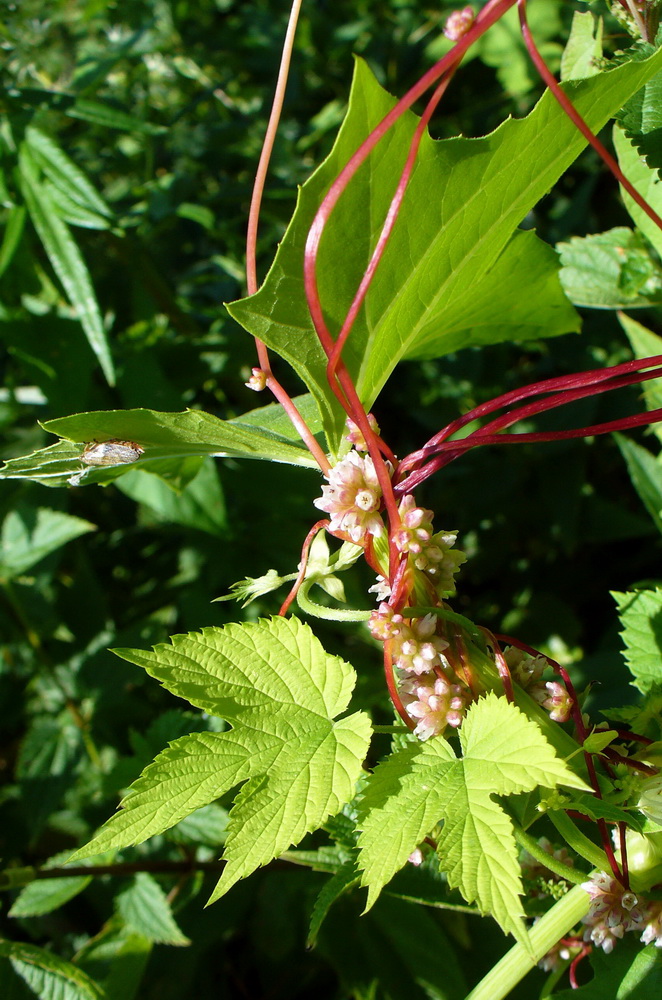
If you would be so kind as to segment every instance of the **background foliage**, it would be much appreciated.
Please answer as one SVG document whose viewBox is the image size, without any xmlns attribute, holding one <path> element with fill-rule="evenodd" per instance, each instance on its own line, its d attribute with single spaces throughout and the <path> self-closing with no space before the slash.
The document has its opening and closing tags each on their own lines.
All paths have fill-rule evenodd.
<svg viewBox="0 0 662 1000">
<path fill-rule="evenodd" d="M 53 442 L 37 423 L 85 410 L 149 407 L 162 410 L 200 408 L 229 419 L 256 405 L 243 383 L 253 362 L 253 344 L 222 307 L 243 293 L 243 242 L 250 187 L 268 110 L 288 5 L 264 0 L 135 0 L 130 4 L 75 0 L 3 2 L 0 197 L 6 236 L 0 249 L 1 455 L 5 460 Z M 215 728 L 218 720 L 182 710 L 181 703 L 107 648 L 149 645 L 175 633 L 277 611 L 277 597 L 260 598 L 245 608 L 211 602 L 239 578 L 295 570 L 320 480 L 311 470 L 260 463 L 195 459 L 171 485 L 138 469 L 105 489 L 55 491 L 34 483 L 4 482 L 0 494 L 0 630 L 5 640 L 0 667 L 0 852 L 4 865 L 36 865 L 65 856 L 112 812 L 119 794 L 170 739 Z M 191 859 L 213 868 L 225 835 L 226 810 L 213 804 L 129 855 L 144 870 L 124 877 L 45 881 L 2 897 L 0 930 L 15 950 L 0 953 L 0 983 L 6 997 L 53 996 L 54 982 L 68 981 L 67 998 L 94 997 L 97 982 L 110 998 L 251 997 L 462 997 L 505 947 L 497 928 L 480 917 L 412 906 L 415 887 L 387 894 L 359 921 L 364 894 L 349 894 L 331 910 L 312 953 L 304 950 L 310 913 L 326 877 L 277 861 L 208 910 L 201 909 L 219 873 L 184 874 Z M 612 592 L 659 577 L 659 534 L 632 486 L 617 442 L 600 439 L 478 451 L 449 467 L 419 497 L 457 530 L 468 554 L 457 610 L 499 632 L 510 632 L 572 665 L 573 679 L 600 677 L 592 697 L 605 708 L 633 698 L 622 663 Z M 354 53 L 362 54 L 385 87 L 399 95 L 445 48 L 439 32 L 453 5 L 403 0 L 319 0 L 305 9 L 284 117 L 264 207 L 260 239 L 263 274 L 294 207 L 296 189 L 328 151 L 345 109 Z M 629 358 L 630 346 L 612 311 L 585 310 L 583 333 L 519 346 L 496 345 L 400 367 L 375 410 L 386 438 L 398 454 L 405 454 L 462 410 L 507 389 L 553 375 Z M 433 136 L 484 135 L 507 116 L 527 113 L 542 90 L 506 23 L 488 35 L 456 80 L 432 125 Z M 613 183 L 588 151 L 526 220 L 550 245 L 632 224 Z M 341 654 L 357 668 L 360 699 L 377 721 L 389 721 L 378 657 L 366 631 L 322 624 L 318 630 L 327 650 Z M 572 11 L 554 0 L 531 0 L 531 22 L 551 67 L 558 67 Z M 642 405 L 634 391 L 580 405 L 537 426 L 589 424 L 633 412 Z M 636 317 L 654 331 L 662 326 L 655 288 Z M 365 607 L 367 579 L 351 573 L 349 599 Z M 33 964 L 35 946 L 52 951 L 54 971 Z M 88 302 L 85 330 L 72 312 L 79 296 Z M 30 177 L 38 177 L 45 202 L 37 205 Z M 612 20 L 610 45 L 618 48 L 620 27 Z M 64 255 L 71 263 L 66 275 L 53 263 Z M 283 372 L 289 390 L 301 391 L 293 375 Z M 630 449 L 630 469 L 643 460 Z M 66 195 L 76 177 L 77 199 Z"/>
</svg>

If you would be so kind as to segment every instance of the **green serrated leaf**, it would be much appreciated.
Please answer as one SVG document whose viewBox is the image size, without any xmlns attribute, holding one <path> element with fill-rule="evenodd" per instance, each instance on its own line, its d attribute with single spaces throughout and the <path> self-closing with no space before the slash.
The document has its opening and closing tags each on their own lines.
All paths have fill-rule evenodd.
<svg viewBox="0 0 662 1000">
<path fill-rule="evenodd" d="M 89 343 L 100 364 L 109 385 L 115 385 L 115 373 L 105 328 L 88 269 L 82 255 L 67 226 L 59 216 L 56 206 L 39 180 L 39 174 L 30 149 L 23 143 L 19 151 L 19 167 L 21 188 L 31 220 L 37 232 L 55 272 L 60 280 L 71 303 L 77 314 Z"/>
<path fill-rule="evenodd" d="M 369 889 L 368 906 L 372 904 L 383 886 L 436 824 L 445 820 L 437 841 L 441 869 L 447 873 L 449 886 L 459 888 L 468 903 L 477 902 L 482 912 L 491 912 L 502 928 L 522 941 L 526 940 L 519 895 L 522 891 L 516 846 L 509 817 L 492 797 L 562 784 L 583 789 L 588 787 L 557 756 L 536 725 L 515 707 L 491 693 L 472 706 L 459 733 L 464 755 L 459 760 L 446 740 L 439 737 L 396 753 L 377 768 L 362 801 L 362 832 L 359 842 L 362 883 Z"/>
<path fill-rule="evenodd" d="M 548 92 L 527 118 L 503 123 L 493 134 L 481 139 L 458 138 L 434 142 L 425 135 L 400 217 L 343 355 L 364 404 L 369 407 L 401 358 L 439 356 L 464 346 L 558 334 L 578 328 L 578 319 L 561 292 L 549 250 L 532 234 L 516 230 L 524 217 L 577 156 L 585 142 Z M 321 196 L 363 139 L 395 104 L 378 86 L 365 66 L 358 62 L 347 117 L 331 155 L 303 187 L 295 215 L 263 287 L 255 295 L 229 306 L 233 317 L 293 364 L 317 400 L 331 444 L 341 439 L 342 416 L 326 381 L 326 358 L 313 331 L 303 289 L 303 246 Z M 340 201 L 322 241 L 318 268 L 322 304 L 333 335 L 338 331 L 372 251 L 416 126 L 416 117 L 407 114 L 389 133 L 389 138 L 358 173 Z M 629 64 L 580 82 L 565 85 L 579 111 L 595 131 L 662 65 L 662 52 L 645 62 Z M 521 296 L 522 280 L 533 294 Z"/>
<path fill-rule="evenodd" d="M 337 657 L 327 655 L 308 627 L 295 619 L 276 618 L 251 624 L 226 626 L 173 637 L 170 645 L 156 646 L 153 651 L 117 650 L 118 655 L 141 666 L 174 694 L 235 725 L 231 732 L 196 733 L 177 740 L 161 753 L 130 789 L 120 812 L 109 820 L 90 843 L 74 855 L 76 860 L 113 848 L 138 843 L 164 830 L 239 784 L 244 784 L 231 809 L 224 858 L 228 861 L 210 902 L 226 892 L 234 883 L 278 855 L 339 810 L 353 797 L 371 734 L 369 718 L 362 712 L 334 722 L 334 717 L 346 709 L 356 680 L 353 668 Z"/>
<path fill-rule="evenodd" d="M 5 228 L 0 249 L 0 277 L 2 276 L 11 262 L 22 238 L 26 216 L 26 208 L 22 205 L 14 205 L 8 212 Z"/>
<path fill-rule="evenodd" d="M 625 645 L 625 661 L 634 678 L 633 684 L 643 693 L 650 691 L 653 686 L 662 683 L 662 587 L 652 590 L 644 590 L 627 593 L 611 592 L 617 603 L 619 617 L 624 630 L 620 633 Z"/>
<path fill-rule="evenodd" d="M 133 1000 L 137 995 L 153 945 L 147 938 L 126 926 L 119 915 L 115 914 L 91 940 L 86 943 L 77 956 L 77 960 L 81 967 L 102 985 L 104 1000 Z"/>
<path fill-rule="evenodd" d="M 179 946 L 191 944 L 190 940 L 182 933 L 175 920 L 169 903 L 165 893 L 156 880 L 148 872 L 141 872 L 135 875 L 131 886 L 119 894 L 116 900 L 118 911 L 128 926 L 151 942 Z"/>
<path fill-rule="evenodd" d="M 636 935 L 627 935 L 612 955 L 607 955 L 599 948 L 592 948 L 589 959 L 594 971 L 594 977 L 589 983 L 576 989 L 563 990 L 554 994 L 555 1000 L 649 1000 L 662 994 L 662 953 L 652 944 L 642 949 Z"/>
<path fill-rule="evenodd" d="M 635 357 L 639 359 L 643 359 L 657 355 L 662 355 L 662 338 L 645 327 L 624 313 L 618 313 L 619 322 L 626 334 Z M 657 378 L 641 384 L 648 409 L 662 408 L 662 384 Z M 654 423 L 652 429 L 658 438 L 662 441 L 662 427 L 661 423 Z"/>
<path fill-rule="evenodd" d="M 564 291 L 575 305 L 604 309 L 633 308 L 647 307 L 662 302 L 662 270 L 639 233 L 625 227 L 618 227 L 607 232 L 584 237 L 574 237 L 568 242 L 558 244 L 562 268 L 560 275 Z"/>
<path fill-rule="evenodd" d="M 41 1000 L 102 1000 L 103 994 L 99 986 L 75 965 L 60 958 L 50 951 L 27 944 L 0 940 L 0 955 L 8 958 L 14 970 Z"/>
<path fill-rule="evenodd" d="M 625 133 L 632 141 L 640 156 L 645 158 L 651 170 L 656 170 L 662 177 L 662 72 L 658 72 L 639 89 L 624 105 L 615 116 Z"/>
<path fill-rule="evenodd" d="M 310 948 L 315 946 L 321 926 L 331 907 L 336 900 L 360 882 L 360 878 L 357 868 L 355 858 L 347 860 L 339 870 L 326 881 L 315 901 L 311 915 L 306 946 Z"/>
</svg>

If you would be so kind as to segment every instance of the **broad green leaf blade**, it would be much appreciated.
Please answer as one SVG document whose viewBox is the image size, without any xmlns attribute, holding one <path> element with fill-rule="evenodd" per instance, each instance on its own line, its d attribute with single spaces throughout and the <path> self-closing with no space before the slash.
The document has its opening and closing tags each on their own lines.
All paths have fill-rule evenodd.
<svg viewBox="0 0 662 1000">
<path fill-rule="evenodd" d="M 377 767 L 361 805 L 362 831 L 359 842 L 362 883 L 369 888 L 368 906 L 415 848 L 439 821 L 445 821 L 437 836 L 439 861 L 451 887 L 458 887 L 469 904 L 476 901 L 481 911 L 492 914 L 504 930 L 524 941 L 519 895 L 522 891 L 517 851 L 510 821 L 500 805 L 490 797 L 494 794 L 504 795 L 562 784 L 584 790 L 588 787 L 557 756 L 536 725 L 506 700 L 491 694 L 473 704 L 459 733 L 464 756 L 458 760 L 448 742 L 439 737 L 419 746 L 408 747 Z"/>
<path fill-rule="evenodd" d="M 662 268 L 652 256 L 646 242 L 639 233 L 626 227 L 618 227 L 604 233 L 582 237 L 573 237 L 570 241 L 558 244 L 562 268 L 560 276 L 563 287 L 570 300 L 577 305 L 602 309 L 641 308 L 662 303 Z"/>
<path fill-rule="evenodd" d="M 170 643 L 157 645 L 152 651 L 129 649 L 114 650 L 118 655 L 142 667 L 172 693 L 209 713 L 234 722 L 241 722 L 258 714 L 269 727 L 268 715 L 278 707 L 283 711 L 299 709 L 322 718 L 335 716 L 346 709 L 355 683 L 355 671 L 341 658 L 327 654 L 309 627 L 296 618 L 277 617 L 246 624 L 230 624 L 172 637 Z"/>
<path fill-rule="evenodd" d="M 316 462 L 302 443 L 266 427 L 258 426 L 244 421 L 245 414 L 235 420 L 225 421 L 203 411 L 189 410 L 182 413 L 166 413 L 145 409 L 89 412 L 48 421 L 43 425 L 46 430 L 72 441 L 84 442 L 116 439 L 134 441 L 144 448 L 145 454 L 140 460 L 141 465 L 145 460 L 194 455 L 239 456 L 277 461 L 317 468 Z"/>
<path fill-rule="evenodd" d="M 120 893 L 116 901 L 118 911 L 128 926 L 151 942 L 179 946 L 191 944 L 190 939 L 185 936 L 177 924 L 165 893 L 156 880 L 147 872 L 140 872 L 134 877 L 132 885 Z"/>
<path fill-rule="evenodd" d="M 73 964 L 62 959 L 50 951 L 27 944 L 0 940 L 0 955 L 8 958 L 15 971 L 41 1000 L 102 1000 L 104 994 L 95 982 Z"/>
<path fill-rule="evenodd" d="M 474 298 L 483 307 L 488 298 L 480 288 L 498 263 L 523 218 L 583 149 L 585 142 L 548 92 L 527 118 L 506 122 L 487 138 L 434 141 L 425 136 L 402 211 L 370 292 L 343 355 L 365 405 L 370 406 L 399 359 L 416 355 L 422 344 L 439 355 L 456 348 L 456 334 L 466 331 Z M 231 305 L 231 315 L 289 361 L 305 381 L 318 402 L 330 444 L 335 447 L 341 432 L 340 415 L 325 378 L 326 359 L 311 327 L 302 282 L 303 249 L 307 232 L 324 191 L 364 138 L 395 103 L 378 87 L 367 68 L 358 62 L 348 114 L 331 155 L 303 187 L 295 215 L 263 287 L 256 295 Z M 332 333 L 337 333 L 371 253 L 407 152 L 417 119 L 411 114 L 400 120 L 366 165 L 362 167 L 341 200 L 322 241 L 319 264 L 321 298 Z M 662 64 L 662 51 L 645 62 L 631 63 L 565 87 L 593 130 L 599 130 L 609 118 Z M 519 273 L 511 274 L 494 304 L 494 340 L 504 339 L 505 312 L 522 298 Z M 545 311 L 551 304 L 568 319 L 567 329 L 577 329 L 577 321 L 557 286 L 555 296 L 546 296 Z M 493 335 L 483 312 L 481 325 L 462 335 L 462 343 L 489 343 Z M 557 334 L 563 324 L 554 324 L 550 331 Z M 517 327 L 508 334 L 517 338 Z"/>
<path fill-rule="evenodd" d="M 654 590 L 645 590 L 628 593 L 613 592 L 623 630 L 620 634 L 625 645 L 625 660 L 634 679 L 632 684 L 645 694 L 654 686 L 662 681 L 662 589 L 658 588 Z"/>
<path fill-rule="evenodd" d="M 190 734 L 174 742 L 155 759 L 129 791 L 122 808 L 74 858 L 78 860 L 109 849 L 129 846 L 167 829 L 197 809 L 245 781 L 230 812 L 224 856 L 227 863 L 210 903 L 236 882 L 298 842 L 353 798 L 371 735 L 370 719 L 361 712 L 334 722 L 333 717 L 346 709 L 356 678 L 350 665 L 326 653 L 309 628 L 296 619 L 275 618 L 268 621 L 206 629 L 201 633 L 173 637 L 171 645 L 156 646 L 153 652 L 120 649 L 119 655 L 143 667 L 171 691 L 214 714 L 230 719 L 236 727 L 230 732 Z"/>
<path fill-rule="evenodd" d="M 616 438 L 622 454 L 626 462 L 632 483 L 660 532 L 662 532 L 662 465 L 659 459 L 636 442 L 618 434 Z"/>
<path fill-rule="evenodd" d="M 15 918 L 40 916 L 57 909 L 84 890 L 91 881 L 91 876 L 64 876 L 55 878 L 36 878 L 22 889 L 11 908 L 8 915 Z M 64 852 L 50 858 L 44 868 L 60 867 L 68 857 L 70 852 Z"/>
<path fill-rule="evenodd" d="M 624 313 L 619 313 L 618 319 L 629 340 L 632 350 L 636 358 L 643 359 L 657 355 L 662 355 L 662 337 L 654 333 Z M 643 391 L 647 407 L 653 409 L 662 407 L 662 381 L 655 379 L 642 384 L 641 388 Z M 661 428 L 659 423 L 652 425 L 653 431 L 660 437 Z"/>
<path fill-rule="evenodd" d="M 21 188 L 31 220 L 37 232 L 52 266 L 63 286 L 71 304 L 76 311 L 89 343 L 99 362 L 109 385 L 115 385 L 115 373 L 105 328 L 88 269 L 80 251 L 67 226 L 60 217 L 56 206 L 39 180 L 38 172 L 31 153 L 26 145 L 22 145 L 19 154 L 19 167 Z"/>
<path fill-rule="evenodd" d="M 254 778 L 243 787 L 231 811 L 224 856 L 227 864 L 210 898 L 210 904 L 226 892 L 240 879 L 245 877 L 317 828 L 330 816 L 334 815 L 353 797 L 371 736 L 371 726 L 368 717 L 361 712 L 330 725 L 321 722 L 302 737 L 285 737 L 282 751 L 266 777 Z"/>
<path fill-rule="evenodd" d="M 48 555 L 75 538 L 91 531 L 96 530 L 96 526 L 80 518 L 46 508 L 35 508 L 25 505 L 19 505 L 4 518 L 0 535 L 0 576 L 9 579 L 21 575 Z"/>
<path fill-rule="evenodd" d="M 211 459 L 206 459 L 197 475 L 179 495 L 165 482 L 157 476 L 136 468 L 116 480 L 118 488 L 136 502 L 144 505 L 154 512 L 159 520 L 177 523 L 203 531 L 217 537 L 227 537 L 228 529 L 223 493 L 215 464 Z"/>
<path fill-rule="evenodd" d="M 156 757 L 132 786 L 121 804 L 122 808 L 103 826 L 89 843 L 72 855 L 69 862 L 76 862 L 112 850 L 134 845 L 165 831 L 198 808 L 208 804 L 239 782 L 247 779 L 251 771 L 250 760 L 252 755 L 260 762 L 270 762 L 274 754 L 274 739 L 252 733 L 253 741 L 242 740 L 234 733 L 194 733 L 174 741 Z"/>
<path fill-rule="evenodd" d="M 662 215 L 662 180 L 659 173 L 648 166 L 633 142 L 620 127 L 615 126 L 613 130 L 614 145 L 620 167 L 629 181 L 659 215 Z M 662 256 L 662 234 L 657 226 L 636 203 L 628 193 L 621 186 L 621 192 L 626 208 L 637 226 L 655 248 L 658 254 Z"/>
</svg>

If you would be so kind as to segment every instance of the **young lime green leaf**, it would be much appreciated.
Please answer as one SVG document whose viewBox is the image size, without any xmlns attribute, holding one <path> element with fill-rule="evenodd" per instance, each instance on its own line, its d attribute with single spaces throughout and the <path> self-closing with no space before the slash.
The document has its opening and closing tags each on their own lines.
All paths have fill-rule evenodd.
<svg viewBox="0 0 662 1000">
<path fill-rule="evenodd" d="M 481 911 L 490 913 L 505 931 L 524 941 L 525 931 L 520 918 L 522 911 L 518 896 L 522 890 L 517 850 L 510 819 L 491 795 L 509 795 L 543 786 L 550 789 L 560 784 L 584 790 L 588 788 L 555 753 L 538 728 L 519 709 L 491 693 L 472 706 L 459 733 L 464 756 L 457 758 L 450 744 L 441 737 L 405 749 L 378 766 L 368 785 L 362 804 L 359 866 L 363 869 L 362 884 L 368 887 L 368 906 L 372 905 L 382 888 L 441 819 L 445 820 L 437 837 L 439 861 L 451 887 L 458 887 L 469 904 L 476 901 Z"/>
<path fill-rule="evenodd" d="M 662 464 L 659 458 L 655 456 L 645 448 L 630 439 L 619 434 L 615 436 L 619 447 L 626 462 L 632 483 L 660 532 L 662 532 Z"/>
<path fill-rule="evenodd" d="M 658 214 L 662 214 L 662 180 L 658 172 L 650 168 L 633 142 L 620 127 L 615 126 L 613 130 L 614 146 L 621 169 L 630 182 Z M 662 256 L 662 234 L 658 227 L 621 186 L 621 194 L 628 211 L 638 228 L 655 248 Z"/>
<path fill-rule="evenodd" d="M 135 876 L 131 885 L 119 894 L 116 901 L 118 911 L 127 925 L 135 931 L 154 943 L 181 946 L 191 944 L 190 940 L 184 935 L 174 919 L 171 907 L 165 893 L 157 881 L 149 873 L 141 872 Z"/>
<path fill-rule="evenodd" d="M 554 335 L 578 329 L 578 317 L 562 295 L 549 249 L 532 234 L 516 230 L 522 220 L 582 150 L 586 142 L 562 111 L 548 92 L 525 119 L 505 121 L 492 135 L 478 139 L 457 138 L 435 142 L 425 135 L 399 219 L 343 355 L 364 404 L 369 408 L 397 363 L 405 357 L 440 356 L 465 346 Z M 302 189 L 296 212 L 263 287 L 253 296 L 230 305 L 230 312 L 243 326 L 283 356 L 297 370 L 317 400 L 331 448 L 337 447 L 343 420 L 325 378 L 326 358 L 312 329 L 303 288 L 303 250 L 308 229 L 325 190 L 369 132 L 395 104 L 377 84 L 365 64 L 358 62 L 347 116 L 331 154 Z M 340 201 L 322 240 L 318 270 L 322 303 L 332 333 L 336 335 L 365 269 L 407 154 L 417 118 L 409 113 L 395 126 L 351 182 Z M 593 130 L 599 130 L 611 116 L 662 64 L 662 51 L 645 62 L 627 64 L 565 87 Z"/>
<path fill-rule="evenodd" d="M 83 519 L 43 507 L 35 508 L 23 503 L 7 514 L 2 524 L 0 535 L 0 578 L 11 579 L 24 573 L 48 555 L 75 538 L 91 531 L 96 530 L 96 526 Z"/>
<path fill-rule="evenodd" d="M 21 188 L 30 217 L 53 268 L 63 286 L 71 304 L 76 311 L 89 343 L 99 362 L 108 383 L 114 385 L 115 373 L 105 328 L 88 269 L 80 251 L 67 226 L 58 212 L 57 206 L 40 181 L 39 170 L 31 150 L 24 142 L 19 150 L 19 172 Z"/>
<path fill-rule="evenodd" d="M 602 57 L 603 20 L 590 12 L 582 13 L 575 10 L 569 37 L 565 47 L 561 61 L 561 80 L 565 81 L 582 79 L 600 73 L 599 61 Z"/>
<path fill-rule="evenodd" d="M 103 993 L 96 983 L 75 965 L 60 958 L 50 951 L 28 944 L 0 940 L 0 959 L 7 958 L 14 970 L 40 1000 L 102 1000 Z"/>
<path fill-rule="evenodd" d="M 611 592 L 617 603 L 620 620 L 623 630 L 620 634 L 625 645 L 624 655 L 626 663 L 634 678 L 633 685 L 646 694 L 653 686 L 662 682 L 662 660 L 660 654 L 662 647 L 662 588 L 651 590 L 644 590 L 627 593 Z"/>
<path fill-rule="evenodd" d="M 565 292 L 571 301 L 577 305 L 595 308 L 609 309 L 650 307 L 662 302 L 662 269 L 657 261 L 653 259 L 648 246 L 641 234 L 626 227 L 618 227 L 606 232 L 585 237 L 573 237 L 569 242 L 557 244 L 562 266 L 560 277 Z"/>
<path fill-rule="evenodd" d="M 215 900 L 239 880 L 265 864 L 313 830 L 353 797 L 371 734 L 369 718 L 362 712 L 333 722 L 347 707 L 356 679 L 353 668 L 338 657 L 328 655 L 308 627 L 296 619 L 276 618 L 243 625 L 234 624 L 173 637 L 170 644 L 155 646 L 153 651 L 117 650 L 118 655 L 145 668 L 172 693 L 211 714 L 224 718 L 235 726 L 230 732 L 190 734 L 170 744 L 135 782 L 122 804 L 123 808 L 105 824 L 91 842 L 74 855 L 76 861 L 109 849 L 133 845 L 161 832 L 238 785 L 244 784 L 231 809 L 224 857 L 227 864 L 209 902 Z"/>
</svg>

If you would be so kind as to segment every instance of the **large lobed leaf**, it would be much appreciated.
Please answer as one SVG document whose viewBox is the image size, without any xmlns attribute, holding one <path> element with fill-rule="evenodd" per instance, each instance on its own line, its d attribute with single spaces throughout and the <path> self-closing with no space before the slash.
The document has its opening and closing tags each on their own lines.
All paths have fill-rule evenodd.
<svg viewBox="0 0 662 1000">
<path fill-rule="evenodd" d="M 231 811 L 224 857 L 227 864 L 210 900 L 216 899 L 238 881 L 303 838 L 352 798 L 371 735 L 370 721 L 364 712 L 333 722 L 347 707 L 356 678 L 352 667 L 337 657 L 328 655 L 308 627 L 296 619 L 275 618 L 252 624 L 236 624 L 173 637 L 170 645 L 159 645 L 152 651 L 121 649 L 118 655 L 143 667 L 170 691 L 209 713 L 225 718 L 235 726 L 230 732 L 192 734 L 172 742 L 143 773 L 131 788 L 120 810 L 76 856 L 76 860 L 140 842 L 161 832 L 238 785 L 243 784 Z"/>
<path fill-rule="evenodd" d="M 490 693 L 471 708 L 459 733 L 464 756 L 457 758 L 450 744 L 443 737 L 405 748 L 377 767 L 362 801 L 359 867 L 363 869 L 362 884 L 368 887 L 368 906 L 372 905 L 382 888 L 407 860 L 408 856 L 443 818 L 444 823 L 437 838 L 440 864 L 451 887 L 458 887 L 469 904 L 477 901 L 480 911 L 492 914 L 504 930 L 524 939 L 519 898 L 522 888 L 515 840 L 510 819 L 492 796 L 531 791 L 539 786 L 552 788 L 562 784 L 586 790 L 587 786 L 557 756 L 536 725 L 514 706 Z"/>
<path fill-rule="evenodd" d="M 662 589 L 657 588 L 653 590 L 644 590 L 627 593 L 613 592 L 623 630 L 620 634 L 625 645 L 625 660 L 634 679 L 632 683 L 645 694 L 654 686 L 662 683 Z"/>
<path fill-rule="evenodd" d="M 586 142 L 564 114 L 548 92 L 525 119 L 506 121 L 492 134 L 480 139 L 455 138 L 436 142 L 425 135 L 399 219 L 344 354 L 364 405 L 370 406 L 398 361 L 404 358 L 440 356 L 465 346 L 549 336 L 578 329 L 578 318 L 561 292 L 551 251 L 531 233 L 517 230 L 523 219 L 580 152 Z M 367 67 L 358 61 L 347 116 L 331 154 L 302 189 L 295 214 L 263 287 L 254 295 L 229 306 L 233 317 L 293 364 L 317 400 L 332 450 L 341 434 L 341 417 L 325 378 L 326 359 L 311 326 L 302 280 L 303 248 L 315 212 L 326 189 L 368 133 L 394 105 L 394 100 L 378 86 Z M 321 243 L 318 272 L 323 306 L 332 334 L 338 331 L 373 248 L 406 156 L 417 119 L 409 113 L 396 124 L 352 181 L 336 209 Z M 662 65 L 662 51 L 645 62 L 632 63 L 564 87 L 595 131 Z"/>
</svg>

